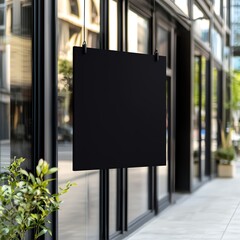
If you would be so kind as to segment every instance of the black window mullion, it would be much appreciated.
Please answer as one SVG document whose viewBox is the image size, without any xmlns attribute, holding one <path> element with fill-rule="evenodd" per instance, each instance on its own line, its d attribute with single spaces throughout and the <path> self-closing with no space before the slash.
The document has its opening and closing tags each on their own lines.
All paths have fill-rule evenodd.
<svg viewBox="0 0 240 240">
<path fill-rule="evenodd" d="M 104 170 L 100 170 L 100 202 L 99 217 L 100 221 L 99 232 L 99 239 L 101 240 L 105 240 L 109 239 L 109 169 L 102 169 Z M 107 0 L 101 0 L 100 3 L 100 48 L 103 49 L 108 49 L 109 47 L 109 10 L 108 12 L 109 6 L 109 1 Z"/>
<path fill-rule="evenodd" d="M 109 215 L 109 170 L 107 169 L 102 169 L 104 170 L 100 170 L 100 215 L 99 213 L 100 218 L 99 239 L 101 240 L 105 240 L 109 239 Z"/>
<path fill-rule="evenodd" d="M 207 163 L 206 166 L 206 171 L 207 175 L 211 176 L 212 172 L 211 161 L 211 130 L 212 132 L 211 122 L 212 108 L 211 110 L 212 104 L 211 102 L 212 98 L 212 94 L 211 96 L 212 88 L 212 78 L 209 76 L 213 75 L 211 73 L 211 60 L 208 60 L 207 68 L 206 71 L 207 75 L 206 84 L 206 147 L 206 159 Z"/>
</svg>

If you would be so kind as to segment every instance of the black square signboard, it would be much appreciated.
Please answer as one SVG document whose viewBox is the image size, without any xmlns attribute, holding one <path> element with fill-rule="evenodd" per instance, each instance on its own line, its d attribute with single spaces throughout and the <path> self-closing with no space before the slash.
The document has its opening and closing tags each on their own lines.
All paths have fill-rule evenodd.
<svg viewBox="0 0 240 240">
<path fill-rule="evenodd" d="M 81 47 L 74 47 L 73 52 L 73 170 L 85 170 L 150 166 L 165 165 L 166 155 L 166 62 L 165 57 L 160 56 L 157 60 L 154 55 L 149 55 L 105 50 L 93 49 L 88 48 L 86 54 Z"/>
</svg>

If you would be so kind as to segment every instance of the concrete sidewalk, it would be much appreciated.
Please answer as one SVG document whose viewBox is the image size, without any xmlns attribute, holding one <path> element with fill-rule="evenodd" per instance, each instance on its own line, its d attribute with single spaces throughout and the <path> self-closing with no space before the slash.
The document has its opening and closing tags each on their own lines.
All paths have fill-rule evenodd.
<svg viewBox="0 0 240 240">
<path fill-rule="evenodd" d="M 240 179 L 238 173 L 238 177 L 231 179 L 215 179 L 208 183 L 192 194 L 175 204 L 170 206 L 151 221 L 145 225 L 139 230 L 127 238 L 129 240 L 150 240 L 148 239 L 157 240 L 195 240 L 240 240 Z"/>
</svg>

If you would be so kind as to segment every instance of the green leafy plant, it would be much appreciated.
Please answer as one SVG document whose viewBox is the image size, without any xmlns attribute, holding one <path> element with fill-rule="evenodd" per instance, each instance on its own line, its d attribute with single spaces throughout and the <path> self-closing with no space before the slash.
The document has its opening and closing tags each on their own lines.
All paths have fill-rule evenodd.
<svg viewBox="0 0 240 240">
<path fill-rule="evenodd" d="M 216 153 L 215 151 L 215 156 L 217 160 L 219 160 L 221 164 L 230 164 L 235 158 L 235 152 L 234 147 L 232 144 L 232 129 L 230 129 L 228 133 L 225 133 L 222 127 L 221 132 L 221 147 L 217 149 Z"/>
<path fill-rule="evenodd" d="M 75 184 L 68 182 L 65 187 L 60 189 L 59 193 L 52 194 L 48 189 L 50 182 L 56 180 L 51 178 L 45 178 L 58 171 L 57 167 L 50 168 L 48 163 L 44 160 L 40 159 L 36 168 L 36 176 L 22 168 L 21 165 L 25 160 L 24 158 L 18 158 L 13 161 L 7 169 L 9 170 L 1 174 L 0 197 L 0 240 L 21 240 L 25 239 L 26 232 L 32 229 L 34 230 L 34 240 L 47 233 L 52 234 L 50 229 L 45 225 L 52 223 L 46 218 L 52 213 L 59 209 L 61 201 L 59 197 L 70 189 L 70 187 Z"/>
</svg>

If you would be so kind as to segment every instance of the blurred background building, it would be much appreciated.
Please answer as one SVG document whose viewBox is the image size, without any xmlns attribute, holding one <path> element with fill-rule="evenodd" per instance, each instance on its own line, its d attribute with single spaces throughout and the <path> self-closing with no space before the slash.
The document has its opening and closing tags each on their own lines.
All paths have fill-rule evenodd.
<svg viewBox="0 0 240 240">
<path fill-rule="evenodd" d="M 232 120 L 231 109 L 225 107 L 226 103 L 231 103 L 232 99 L 231 93 L 232 67 L 239 70 L 239 34 L 240 18 L 238 1 L 222 0 L 69 0 L 42 1 L 28 0 L 0 0 L 0 165 L 8 165 L 12 156 L 23 156 L 28 158 L 28 167 L 32 169 L 40 156 L 46 159 L 52 164 L 59 166 L 58 182 L 60 186 L 68 180 L 77 182 L 78 186 L 70 191 L 64 198 L 64 202 L 57 219 L 53 218 L 53 231 L 55 240 L 59 230 L 59 239 L 122 239 L 175 201 L 184 192 L 192 192 L 216 176 L 216 162 L 213 154 L 220 143 L 220 127 L 228 128 Z M 72 172 L 72 46 L 81 46 L 85 39 L 88 47 L 149 54 L 156 50 L 167 58 L 166 79 L 167 115 L 166 126 L 166 136 L 167 166 Z M 84 23 L 84 1 L 85 3 L 85 35 L 83 29 Z M 231 65 L 232 53 L 234 57 Z"/>
</svg>

